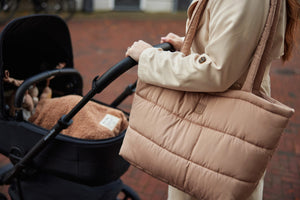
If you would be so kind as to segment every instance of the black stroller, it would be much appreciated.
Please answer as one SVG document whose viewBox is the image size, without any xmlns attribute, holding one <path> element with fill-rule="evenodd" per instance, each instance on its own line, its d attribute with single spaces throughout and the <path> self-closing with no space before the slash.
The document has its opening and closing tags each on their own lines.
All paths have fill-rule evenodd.
<svg viewBox="0 0 300 200">
<path fill-rule="evenodd" d="M 100 140 L 85 140 L 58 134 L 70 125 L 72 118 L 95 94 L 100 92 L 109 84 L 123 73 L 137 64 L 129 57 L 114 66 L 102 76 L 94 78 L 92 90 L 66 115 L 62 116 L 55 126 L 50 131 L 23 120 L 22 110 L 18 109 L 22 103 L 23 95 L 30 85 L 36 83 L 38 88 L 43 88 L 45 84 L 45 79 L 54 76 L 56 77 L 50 82 L 54 97 L 72 94 L 82 95 L 82 77 L 73 67 L 73 58 L 71 42 L 68 28 L 63 20 L 58 17 L 49 15 L 36 15 L 17 19 L 8 24 L 1 33 L 0 44 L 0 153 L 9 158 L 11 162 L 0 169 L 0 185 L 10 185 L 9 194 L 12 200 L 43 200 L 64 199 L 105 200 L 128 199 L 139 200 L 138 195 L 129 187 L 121 182 L 120 177 L 129 169 L 129 164 L 118 155 L 124 136 L 124 131 L 116 137 Z M 15 116 L 8 115 L 10 108 L 4 99 L 6 93 L 14 89 L 3 84 L 4 70 L 9 70 L 14 78 L 26 80 L 16 91 L 15 100 L 16 111 Z M 134 83 L 109 106 L 116 107 L 124 98 L 134 92 Z M 67 66 L 62 69 L 56 69 L 55 66 L 63 60 Z"/>
</svg>

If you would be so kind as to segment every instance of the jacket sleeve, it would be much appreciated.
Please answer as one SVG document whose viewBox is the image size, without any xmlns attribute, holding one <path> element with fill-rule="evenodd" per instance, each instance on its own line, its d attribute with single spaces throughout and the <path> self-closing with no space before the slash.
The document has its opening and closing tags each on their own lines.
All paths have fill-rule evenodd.
<svg viewBox="0 0 300 200">
<path fill-rule="evenodd" d="M 140 55 L 138 70 L 138 77 L 144 82 L 168 88 L 179 90 L 201 92 L 214 92 L 225 91 L 243 75 L 247 70 L 263 29 L 269 8 L 269 0 L 210 0 L 204 13 L 205 17 L 199 32 L 207 31 L 208 38 L 205 42 L 198 38 L 194 39 L 192 53 L 186 57 L 180 52 L 170 52 L 153 48 L 147 49 Z M 201 37 L 198 31 L 195 37 Z M 201 51 L 195 51 L 195 49 L 204 49 Z"/>
</svg>

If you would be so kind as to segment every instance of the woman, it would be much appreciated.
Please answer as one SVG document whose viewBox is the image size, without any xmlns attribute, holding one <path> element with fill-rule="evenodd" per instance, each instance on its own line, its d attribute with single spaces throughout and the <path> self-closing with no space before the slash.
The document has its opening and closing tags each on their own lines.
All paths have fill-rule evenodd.
<svg viewBox="0 0 300 200">
<path fill-rule="evenodd" d="M 159 86 L 178 90 L 200 92 L 221 92 L 231 88 L 240 89 L 246 77 L 248 68 L 264 27 L 269 8 L 269 0 L 209 0 L 199 24 L 199 26 L 191 48 L 191 54 L 186 56 L 180 52 L 183 43 L 183 39 L 175 34 L 171 33 L 161 39 L 161 42 L 168 42 L 172 44 L 177 51 L 173 53 L 171 52 L 165 52 L 160 49 L 151 48 L 151 45 L 143 41 L 136 42 L 126 51 L 126 56 L 130 56 L 134 59 L 139 62 L 138 71 L 138 75 L 139 79 L 147 83 Z M 287 61 L 291 56 L 296 28 L 296 23 L 299 17 L 299 3 L 295 0 L 283 0 L 281 5 L 280 18 L 275 35 L 274 43 L 271 54 L 273 59 L 281 58 L 283 61 Z M 170 186 L 169 189 L 169 200 L 188 200 L 193 198 L 186 194 Z M 267 66 L 261 86 L 261 92 L 270 95 L 270 79 L 269 74 L 271 61 Z M 249 199 L 262 199 L 263 193 L 263 178 Z M 194 0 L 188 10 L 188 17 L 190 18 L 197 2 L 198 1 Z"/>
</svg>

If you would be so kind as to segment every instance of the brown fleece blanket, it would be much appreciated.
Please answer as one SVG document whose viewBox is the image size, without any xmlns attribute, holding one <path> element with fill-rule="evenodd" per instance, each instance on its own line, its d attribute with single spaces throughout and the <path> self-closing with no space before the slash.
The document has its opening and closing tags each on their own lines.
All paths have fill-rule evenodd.
<svg viewBox="0 0 300 200">
<path fill-rule="evenodd" d="M 128 127 L 128 122 L 124 114 L 119 110 L 104 106 L 94 102 L 90 101 L 73 117 L 73 124 L 66 129 L 62 131 L 62 134 L 78 138 L 85 139 L 104 139 L 116 136 Z M 29 119 L 29 121 L 37 125 L 49 130 L 56 124 L 60 117 L 68 113 L 82 98 L 81 96 L 73 95 L 63 96 L 63 97 L 48 99 L 42 99 L 38 104 L 36 108 L 35 112 Z"/>
</svg>

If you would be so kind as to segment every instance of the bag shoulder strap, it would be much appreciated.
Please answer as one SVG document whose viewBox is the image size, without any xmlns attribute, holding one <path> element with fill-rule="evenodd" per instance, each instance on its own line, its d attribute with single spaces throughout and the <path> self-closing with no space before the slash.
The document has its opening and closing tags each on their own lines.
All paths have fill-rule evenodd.
<svg viewBox="0 0 300 200">
<path fill-rule="evenodd" d="M 246 79 L 242 88 L 242 90 L 249 92 L 260 91 L 261 83 L 263 79 L 266 67 L 272 57 L 271 56 L 271 52 L 276 31 L 279 20 L 281 4 L 282 0 L 270 0 L 270 6 L 269 13 L 267 19 L 262 36 L 256 50 L 247 75 Z"/>
<path fill-rule="evenodd" d="M 189 26 L 187 31 L 181 51 L 184 55 L 189 55 L 191 46 L 196 33 L 199 22 L 202 16 L 208 1 L 209 0 L 198 0 L 198 2 L 195 8 L 191 17 Z"/>
<path fill-rule="evenodd" d="M 270 61 L 271 57 L 270 53 L 271 53 L 275 33 L 279 19 L 279 15 L 281 4 L 281 0 L 270 0 L 270 6 L 268 15 L 264 29 L 258 45 L 256 49 L 251 63 L 249 69 L 246 79 L 241 90 L 249 92 L 259 91 L 262 80 L 265 72 L 266 64 Z M 208 0 L 199 0 L 193 12 L 183 45 L 181 52 L 186 55 L 190 54 L 190 49 L 197 30 L 198 25 L 203 14 L 205 8 L 207 4 Z"/>
</svg>

